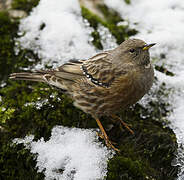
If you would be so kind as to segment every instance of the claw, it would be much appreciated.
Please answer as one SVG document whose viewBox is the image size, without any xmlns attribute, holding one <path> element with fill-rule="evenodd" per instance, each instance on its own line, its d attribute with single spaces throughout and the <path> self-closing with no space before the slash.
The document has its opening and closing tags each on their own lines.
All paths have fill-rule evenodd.
<svg viewBox="0 0 184 180">
<path fill-rule="evenodd" d="M 114 150 L 118 152 L 120 152 L 120 150 L 116 148 L 113 144 L 114 143 L 110 141 L 101 123 L 99 119 L 96 119 L 96 121 L 101 131 L 101 133 L 98 133 L 97 131 L 97 135 L 105 140 L 106 145 Z"/>
<path fill-rule="evenodd" d="M 118 152 L 120 152 L 120 150 L 115 147 L 109 139 L 105 139 L 106 145 L 114 150 Z"/>
<path fill-rule="evenodd" d="M 122 120 L 117 116 L 113 114 L 112 116 L 111 114 L 112 118 L 118 119 L 124 127 L 126 127 L 131 134 L 134 135 L 134 131 Z"/>
<path fill-rule="evenodd" d="M 104 139 L 104 137 L 102 133 L 98 132 L 96 132 L 97 136 L 98 136 L 102 139 Z"/>
</svg>

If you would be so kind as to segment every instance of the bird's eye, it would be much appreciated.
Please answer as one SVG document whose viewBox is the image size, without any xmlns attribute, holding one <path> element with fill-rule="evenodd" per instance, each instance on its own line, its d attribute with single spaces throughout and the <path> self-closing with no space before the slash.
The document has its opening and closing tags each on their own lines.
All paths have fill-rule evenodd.
<svg viewBox="0 0 184 180">
<path fill-rule="evenodd" d="M 134 53 L 135 51 L 135 49 L 130 49 L 129 51 L 130 53 Z"/>
</svg>

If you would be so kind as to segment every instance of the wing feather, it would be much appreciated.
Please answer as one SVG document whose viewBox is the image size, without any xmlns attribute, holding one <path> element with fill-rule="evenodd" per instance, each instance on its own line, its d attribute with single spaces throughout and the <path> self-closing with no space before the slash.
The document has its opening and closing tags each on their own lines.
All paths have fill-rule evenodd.
<svg viewBox="0 0 184 180">
<path fill-rule="evenodd" d="M 94 56 L 88 60 L 83 62 L 82 67 L 83 70 L 86 76 L 91 79 L 91 80 L 94 84 L 106 87 L 110 86 L 110 85 L 114 79 L 115 78 L 114 73 L 113 65 L 110 59 L 109 54 L 108 52 L 103 52 L 105 53 L 100 53 Z"/>
</svg>

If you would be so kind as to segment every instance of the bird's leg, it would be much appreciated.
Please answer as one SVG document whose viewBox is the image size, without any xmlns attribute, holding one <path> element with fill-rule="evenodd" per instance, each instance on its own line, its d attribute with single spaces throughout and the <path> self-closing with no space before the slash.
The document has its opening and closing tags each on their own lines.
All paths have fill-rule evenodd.
<svg viewBox="0 0 184 180">
<path fill-rule="evenodd" d="M 128 129 L 131 134 L 134 134 L 134 131 L 121 119 L 117 116 L 113 114 L 110 116 L 115 119 L 118 119 L 121 123 L 122 125 Z"/>
<path fill-rule="evenodd" d="M 96 119 L 96 121 L 100 129 L 103 136 L 103 140 L 104 139 L 107 146 L 113 149 L 114 149 L 114 150 L 119 152 L 120 150 L 114 147 L 112 143 L 109 139 L 101 123 L 99 119 Z"/>
</svg>

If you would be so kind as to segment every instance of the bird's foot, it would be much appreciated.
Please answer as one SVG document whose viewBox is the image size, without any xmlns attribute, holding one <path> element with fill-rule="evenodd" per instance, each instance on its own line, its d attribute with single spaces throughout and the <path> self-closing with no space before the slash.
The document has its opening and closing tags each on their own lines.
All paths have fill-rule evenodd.
<svg viewBox="0 0 184 180">
<path fill-rule="evenodd" d="M 129 127 L 127 123 L 125 123 L 122 119 L 117 116 L 113 114 L 114 115 L 111 115 L 113 118 L 119 120 L 122 125 L 126 128 L 127 128 L 129 132 L 133 135 L 134 135 L 134 131 Z"/>
<path fill-rule="evenodd" d="M 102 139 L 104 139 L 103 134 L 99 132 L 96 132 L 97 136 L 101 138 Z"/>
<path fill-rule="evenodd" d="M 98 132 L 96 132 L 97 134 L 100 138 L 105 140 L 105 138 L 102 133 Z M 116 145 L 117 145 L 117 143 L 109 140 L 109 139 L 107 140 L 111 142 L 111 144 Z"/>
<path fill-rule="evenodd" d="M 96 119 L 96 121 L 101 131 L 101 133 L 98 132 L 97 135 L 100 135 L 98 136 L 105 140 L 106 145 L 111 148 L 118 152 L 120 152 L 120 150 L 115 147 L 114 146 L 113 144 L 109 139 L 101 123 L 99 119 Z"/>
<path fill-rule="evenodd" d="M 112 143 L 108 138 L 104 138 L 105 142 L 108 147 L 113 149 L 114 150 L 118 152 L 120 152 L 120 150 L 113 145 L 113 141 Z"/>
<path fill-rule="evenodd" d="M 129 127 L 127 123 L 126 123 L 122 120 L 120 119 L 121 124 L 126 128 L 127 128 L 129 132 L 133 135 L 134 135 L 134 131 Z"/>
</svg>

